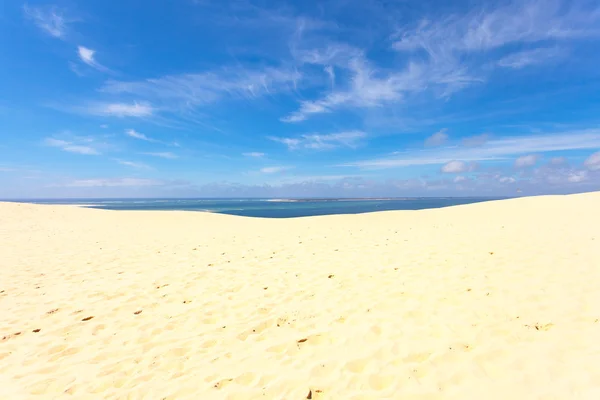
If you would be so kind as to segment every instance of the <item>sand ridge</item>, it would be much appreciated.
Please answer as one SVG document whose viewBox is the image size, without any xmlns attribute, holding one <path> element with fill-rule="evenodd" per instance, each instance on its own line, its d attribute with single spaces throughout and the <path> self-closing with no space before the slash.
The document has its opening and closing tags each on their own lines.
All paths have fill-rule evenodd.
<svg viewBox="0 0 600 400">
<path fill-rule="evenodd" d="M 526 198 L 438 209 L 274 220 L 189 212 L 109 211 L 60 206 L 0 203 L 0 398 L 21 399 L 71 398 L 152 399 L 463 399 L 467 398 L 600 399 L 600 243 L 600 192 L 579 195 Z"/>
</svg>

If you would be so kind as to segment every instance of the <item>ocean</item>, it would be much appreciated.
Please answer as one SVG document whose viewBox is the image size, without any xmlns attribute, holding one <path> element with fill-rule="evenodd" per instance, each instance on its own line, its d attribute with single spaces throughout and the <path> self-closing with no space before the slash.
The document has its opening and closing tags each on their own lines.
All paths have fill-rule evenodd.
<svg viewBox="0 0 600 400">
<path fill-rule="evenodd" d="M 373 199 L 267 199 L 101 199 L 20 200 L 20 201 L 39 204 L 69 204 L 92 208 L 111 210 L 176 210 L 212 212 L 250 217 L 279 218 L 305 217 L 310 216 L 340 214 L 353 214 L 391 210 L 414 210 L 445 207 L 500 199 L 498 198 L 433 198 L 397 198 Z"/>
</svg>

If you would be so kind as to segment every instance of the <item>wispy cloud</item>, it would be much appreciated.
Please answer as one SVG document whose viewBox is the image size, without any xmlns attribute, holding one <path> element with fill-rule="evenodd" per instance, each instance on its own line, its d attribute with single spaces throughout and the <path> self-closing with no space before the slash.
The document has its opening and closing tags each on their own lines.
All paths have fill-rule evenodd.
<svg viewBox="0 0 600 400">
<path fill-rule="evenodd" d="M 367 133 L 356 130 L 354 131 L 348 131 L 326 134 L 307 134 L 294 138 L 270 137 L 268 138 L 272 140 L 284 144 L 291 150 L 302 149 L 327 150 L 341 147 L 354 148 L 358 146 L 361 140 L 367 137 Z"/>
<path fill-rule="evenodd" d="M 157 102 L 163 102 L 166 107 L 173 107 L 174 103 L 178 107 L 190 108 L 213 103 L 228 98 L 238 98 L 251 99 L 292 90 L 301 76 L 299 72 L 290 68 L 266 68 L 258 70 L 247 69 L 241 68 L 225 68 L 213 71 L 190 74 L 171 75 L 158 78 L 127 82 L 121 81 L 108 81 L 101 90 L 106 93 L 117 94 L 131 94 Z"/>
<path fill-rule="evenodd" d="M 448 129 L 444 128 L 439 131 L 433 134 L 432 136 L 428 137 L 425 141 L 425 146 L 429 147 L 433 147 L 440 146 L 446 143 L 447 142 L 449 137 L 447 133 L 446 134 L 447 130 Z"/>
<path fill-rule="evenodd" d="M 109 178 L 107 179 L 92 179 L 76 180 L 69 182 L 64 185 L 66 187 L 133 187 L 156 186 L 160 186 L 164 184 L 164 182 L 158 180 L 134 178 Z"/>
<path fill-rule="evenodd" d="M 110 70 L 106 67 L 97 62 L 95 58 L 96 51 L 82 46 L 78 46 L 78 55 L 81 61 L 86 64 L 100 71 L 105 72 L 110 72 Z"/>
<path fill-rule="evenodd" d="M 583 2 L 527 0 L 493 8 L 475 8 L 463 15 L 451 15 L 434 20 L 424 19 L 414 27 L 396 32 L 392 37 L 394 49 L 404 56 L 402 64 L 386 68 L 379 67 L 365 57 L 367 52 L 345 44 L 325 42 L 321 47 L 303 48 L 301 40 L 294 49 L 294 55 L 301 63 L 320 66 L 330 79 L 333 66 L 351 78 L 344 84 L 336 80 L 336 87 L 322 97 L 312 100 L 302 100 L 298 109 L 283 117 L 282 122 L 297 123 L 317 114 L 330 113 L 340 109 L 371 109 L 401 102 L 406 103 L 415 96 L 431 95 L 441 98 L 447 98 L 456 92 L 485 81 L 489 74 L 489 65 L 517 68 L 546 62 L 564 53 L 559 47 L 550 48 L 544 41 L 566 41 L 600 35 L 600 7 L 591 5 L 587 8 Z M 490 52 L 514 44 L 535 46 L 541 43 L 546 47 L 507 55 L 503 52 L 504 59 L 498 60 L 499 55 Z"/>
<path fill-rule="evenodd" d="M 97 155 L 101 154 L 98 150 L 91 146 L 54 138 L 46 138 L 43 143 L 51 147 L 55 147 L 67 152 L 75 153 L 85 155 Z"/>
<path fill-rule="evenodd" d="M 145 102 L 122 103 L 118 102 L 116 103 L 94 103 L 84 106 L 71 107 L 70 110 L 77 112 L 91 115 L 102 116 L 125 117 L 148 117 L 152 116 L 156 109 L 150 104 Z"/>
<path fill-rule="evenodd" d="M 260 169 L 260 172 L 264 174 L 273 174 L 283 172 L 292 168 L 294 167 L 286 166 L 270 166 L 272 167 L 267 167 Z"/>
<path fill-rule="evenodd" d="M 596 149 L 600 147 L 600 129 L 588 129 L 590 130 L 570 131 L 559 133 L 499 138 L 491 140 L 479 147 L 454 146 L 432 149 L 407 151 L 395 154 L 391 156 L 342 164 L 342 166 L 351 166 L 364 168 L 379 169 L 401 167 L 416 165 L 441 165 L 455 160 L 472 161 L 499 160 L 534 153 L 589 149 Z"/>
<path fill-rule="evenodd" d="M 126 135 L 133 138 L 150 142 L 155 142 L 157 141 L 151 138 L 150 138 L 144 134 L 136 131 L 133 129 L 128 129 L 124 131 Z"/>
<path fill-rule="evenodd" d="M 518 52 L 504 57 L 497 62 L 498 66 L 515 69 L 520 69 L 529 66 L 542 64 L 546 64 L 550 61 L 558 59 L 566 55 L 566 51 L 559 48 L 554 47 L 552 48 L 540 48 Z"/>
<path fill-rule="evenodd" d="M 471 79 L 466 77 L 459 78 L 460 72 L 454 71 L 455 78 L 428 71 L 421 65 L 411 61 L 406 68 L 399 71 L 390 73 L 378 69 L 364 57 L 362 52 L 343 46 L 338 49 L 327 48 L 324 55 L 313 50 L 312 58 L 305 58 L 303 62 L 317 64 L 329 63 L 335 60 L 351 78 L 347 87 L 334 90 L 320 99 L 309 101 L 302 101 L 298 110 L 282 118 L 282 122 L 300 122 L 315 114 L 329 113 L 342 108 L 372 108 L 402 100 L 408 94 L 421 91 L 429 84 L 441 83 L 446 88 L 451 81 L 458 79 Z"/>
<path fill-rule="evenodd" d="M 335 71 L 333 66 L 329 65 L 324 67 L 324 71 L 326 72 L 329 77 L 330 83 L 332 90 L 335 86 Z"/>
<path fill-rule="evenodd" d="M 285 175 L 287 176 L 278 177 L 268 182 L 271 185 L 281 185 L 298 184 L 321 183 L 340 181 L 357 180 L 364 178 L 369 175 L 290 175 Z"/>
<path fill-rule="evenodd" d="M 143 154 L 151 156 L 156 157 L 167 159 L 177 159 L 178 157 L 177 155 L 171 152 L 144 152 Z"/>
<path fill-rule="evenodd" d="M 491 10 L 474 10 L 462 16 L 453 15 L 437 21 L 422 20 L 416 29 L 397 32 L 397 40 L 393 46 L 396 50 L 403 51 L 422 50 L 435 60 L 453 60 L 456 53 L 476 52 L 495 49 L 513 43 L 534 43 L 550 39 L 558 40 L 572 38 L 583 38 L 600 34 L 597 23 L 599 16 L 597 6 L 585 7 L 583 2 L 569 2 L 557 0 L 525 0 L 504 5 Z"/>
<path fill-rule="evenodd" d="M 152 169 L 151 167 L 146 164 L 142 163 L 129 161 L 123 160 L 118 160 L 117 162 L 122 165 L 137 169 L 148 170 Z"/>
<path fill-rule="evenodd" d="M 259 152 L 247 152 L 241 154 L 246 157 L 257 158 L 261 158 L 265 156 L 265 153 Z"/>
<path fill-rule="evenodd" d="M 25 5 L 22 7 L 26 17 L 31 20 L 42 30 L 50 36 L 61 39 L 65 37 L 67 33 L 67 25 L 70 21 L 65 16 L 64 11 L 54 6 L 40 7 Z"/>
</svg>

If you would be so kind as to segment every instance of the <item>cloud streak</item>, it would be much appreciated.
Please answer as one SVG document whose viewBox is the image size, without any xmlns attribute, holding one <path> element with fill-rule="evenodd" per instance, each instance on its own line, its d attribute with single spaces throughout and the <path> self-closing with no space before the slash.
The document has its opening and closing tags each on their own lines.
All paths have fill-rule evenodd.
<svg viewBox="0 0 600 400">
<path fill-rule="evenodd" d="M 154 139 L 150 138 L 144 134 L 136 131 L 133 129 L 127 129 L 126 131 L 125 129 L 125 134 L 130 137 L 140 140 L 151 142 L 158 142 Z"/>
<path fill-rule="evenodd" d="M 67 25 L 69 21 L 65 17 L 64 12 L 56 7 L 48 6 L 50 7 L 37 7 L 24 4 L 23 10 L 26 17 L 34 22 L 36 26 L 49 35 L 56 38 L 64 39 L 67 33 Z"/>
<path fill-rule="evenodd" d="M 246 152 L 241 154 L 246 157 L 257 158 L 261 158 L 265 156 L 265 153 L 259 152 Z"/>
<path fill-rule="evenodd" d="M 164 184 L 162 181 L 150 179 L 130 178 L 109 178 L 105 179 L 93 179 L 75 180 L 62 185 L 68 187 L 90 188 L 93 187 L 135 187 L 156 186 L 160 186 Z"/>
<path fill-rule="evenodd" d="M 522 136 L 499 138 L 490 141 L 479 147 L 452 146 L 435 149 L 409 151 L 398 153 L 393 156 L 346 163 L 340 166 L 345 166 L 375 169 L 381 169 L 403 167 L 417 165 L 441 165 L 455 160 L 468 161 L 500 160 L 532 153 L 589 149 L 595 149 L 600 147 L 600 129 L 588 129 L 590 130 L 571 131 L 552 134 L 543 134 L 532 136 Z"/>
<path fill-rule="evenodd" d="M 507 68 L 518 69 L 536 65 L 545 64 L 558 59 L 566 55 L 566 51 L 559 48 L 554 47 L 552 48 L 540 48 L 518 52 L 519 53 L 514 53 L 500 59 L 497 63 L 498 66 Z"/>
<path fill-rule="evenodd" d="M 48 146 L 58 148 L 64 151 L 84 155 L 100 155 L 101 153 L 96 149 L 88 145 L 84 145 L 75 143 L 68 141 L 52 138 L 45 138 L 44 143 Z"/>
<path fill-rule="evenodd" d="M 269 139 L 283 144 L 287 146 L 289 150 L 307 149 L 318 150 L 329 150 L 341 147 L 351 148 L 355 148 L 359 145 L 361 141 L 367 137 L 366 132 L 355 130 L 326 134 L 305 134 L 298 137 L 291 138 L 287 137 L 269 137 Z"/>
<path fill-rule="evenodd" d="M 137 162 L 122 160 L 118 160 L 117 162 L 122 165 L 137 169 L 145 170 L 149 170 L 152 169 L 151 167 L 146 164 Z"/>
<path fill-rule="evenodd" d="M 397 39 L 393 46 L 397 51 L 423 51 L 431 58 L 437 60 L 451 60 L 458 53 L 478 52 L 496 49 L 514 43 L 535 43 L 547 40 L 557 40 L 583 38 L 600 34 L 597 23 L 599 18 L 598 7 L 584 8 L 584 2 L 567 2 L 556 0 L 528 0 L 511 3 L 488 11 L 474 10 L 461 16 L 453 15 L 434 22 L 423 18 L 415 30 L 401 31 L 396 34 Z"/>
<path fill-rule="evenodd" d="M 164 102 L 166 106 L 175 104 L 180 107 L 188 108 L 192 106 L 196 107 L 215 103 L 225 99 L 253 99 L 264 96 L 292 90 L 301 76 L 299 72 L 289 68 L 283 68 L 245 69 L 241 68 L 225 68 L 212 71 L 190 74 L 170 75 L 162 77 L 137 81 L 109 81 L 100 90 L 106 93 L 118 95 L 124 94 L 133 95 L 158 102 Z"/>
<path fill-rule="evenodd" d="M 86 106 L 69 108 L 73 111 L 85 114 L 99 116 L 107 116 L 123 118 L 124 117 L 150 117 L 155 113 L 156 109 L 148 102 L 137 102 L 127 103 L 118 102 L 114 103 L 93 103 Z"/>
<path fill-rule="evenodd" d="M 548 47 L 547 41 L 559 42 L 600 36 L 600 7 L 587 5 L 583 2 L 570 2 L 555 0 L 526 0 L 492 8 L 478 8 L 461 15 L 451 15 L 434 20 L 422 19 L 416 26 L 395 32 L 392 36 L 392 48 L 403 56 L 403 62 L 388 68 L 379 68 L 366 58 L 366 51 L 339 43 L 328 43 L 316 48 L 303 48 L 301 40 L 296 46 L 294 56 L 303 64 L 320 66 L 330 81 L 334 67 L 350 77 L 346 85 L 336 80 L 336 86 L 328 94 L 313 100 L 302 100 L 298 109 L 281 118 L 282 122 L 297 123 L 319 114 L 331 113 L 341 109 L 372 109 L 398 103 L 406 103 L 411 99 L 428 95 L 439 98 L 447 98 L 457 92 L 486 80 L 494 66 L 515 69 L 548 63 L 565 55 L 567 50 L 558 46 Z M 517 44 L 531 48 L 506 54 L 509 45 Z M 505 52 L 501 55 L 493 52 L 501 49 Z"/>
<path fill-rule="evenodd" d="M 145 153 L 140 153 L 142 154 L 160 158 L 167 159 L 177 159 L 178 157 L 177 155 L 171 152 L 143 152 Z"/>
<path fill-rule="evenodd" d="M 287 166 L 273 166 L 269 167 L 265 167 L 261 169 L 260 170 L 261 173 L 266 174 L 272 174 L 279 173 L 283 172 L 292 168 L 293 167 Z"/>
</svg>

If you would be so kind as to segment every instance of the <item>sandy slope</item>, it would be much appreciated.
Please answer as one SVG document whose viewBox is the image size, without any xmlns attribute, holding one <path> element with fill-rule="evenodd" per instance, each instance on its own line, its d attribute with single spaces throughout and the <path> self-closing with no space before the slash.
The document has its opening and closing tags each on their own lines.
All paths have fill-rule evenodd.
<svg viewBox="0 0 600 400">
<path fill-rule="evenodd" d="M 104 211 L 62 206 L 0 204 L 0 399 L 73 398 L 204 399 L 600 399 L 600 192 L 575 196 L 528 198 L 432 210 L 280 220 L 253 219 L 201 213 Z"/>
</svg>

